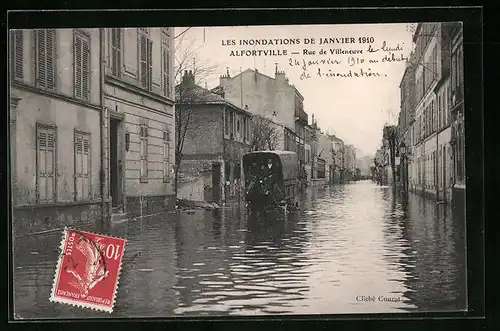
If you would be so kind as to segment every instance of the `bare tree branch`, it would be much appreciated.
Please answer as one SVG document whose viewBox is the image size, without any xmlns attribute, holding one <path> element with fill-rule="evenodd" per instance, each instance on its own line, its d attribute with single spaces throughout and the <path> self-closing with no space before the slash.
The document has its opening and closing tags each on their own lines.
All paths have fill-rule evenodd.
<svg viewBox="0 0 500 331">
<path fill-rule="evenodd" d="M 175 89 L 176 95 L 176 109 L 175 113 L 176 131 L 175 154 L 175 187 L 176 193 L 178 186 L 178 175 L 180 167 L 184 154 L 183 153 L 186 141 L 186 136 L 188 132 L 195 132 L 197 129 L 196 124 L 192 119 L 196 109 L 195 105 L 200 101 L 200 97 L 205 91 L 198 86 L 206 78 L 216 73 L 218 66 L 211 63 L 209 59 L 200 59 L 198 52 L 203 45 L 196 45 L 196 38 L 189 38 L 187 33 L 181 33 L 176 41 L 175 50 L 175 79 L 176 85 Z M 183 78 L 186 71 L 191 72 L 190 76 L 194 78 L 194 83 L 183 82 Z"/>
<path fill-rule="evenodd" d="M 257 151 L 258 150 L 275 150 L 278 148 L 280 135 L 278 130 L 269 119 L 259 116 L 254 116 L 252 120 L 252 133 L 251 150 Z"/>
</svg>

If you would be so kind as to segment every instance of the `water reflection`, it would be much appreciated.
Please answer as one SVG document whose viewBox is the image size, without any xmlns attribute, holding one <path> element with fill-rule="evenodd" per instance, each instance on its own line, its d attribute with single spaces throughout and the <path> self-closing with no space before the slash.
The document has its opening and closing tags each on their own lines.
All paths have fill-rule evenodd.
<svg viewBox="0 0 500 331">
<path fill-rule="evenodd" d="M 464 218 L 452 214 L 450 208 L 411 194 L 407 201 L 393 196 L 390 189 L 378 186 L 370 182 L 359 182 L 355 184 L 323 188 L 310 188 L 303 196 L 302 210 L 285 216 L 280 213 L 248 216 L 238 203 L 216 211 L 178 212 L 113 224 L 108 232 L 128 239 L 113 317 L 161 317 L 175 315 L 318 314 L 451 310 L 466 309 Z M 15 247 L 15 314 L 25 318 L 111 317 L 107 314 L 48 302 L 61 236 L 57 234 L 17 239 Z M 362 301 L 361 297 L 373 297 L 375 301 Z"/>
</svg>

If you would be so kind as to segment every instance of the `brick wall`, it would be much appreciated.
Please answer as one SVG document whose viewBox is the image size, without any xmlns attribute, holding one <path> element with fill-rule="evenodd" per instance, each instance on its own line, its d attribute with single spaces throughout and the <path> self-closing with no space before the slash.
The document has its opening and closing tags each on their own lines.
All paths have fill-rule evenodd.
<svg viewBox="0 0 500 331">
<path fill-rule="evenodd" d="M 211 154 L 222 155 L 223 149 L 223 105 L 199 105 L 194 107 L 184 141 L 183 152 L 184 155 L 198 155 Z M 183 110 L 179 105 L 179 111 Z"/>
</svg>

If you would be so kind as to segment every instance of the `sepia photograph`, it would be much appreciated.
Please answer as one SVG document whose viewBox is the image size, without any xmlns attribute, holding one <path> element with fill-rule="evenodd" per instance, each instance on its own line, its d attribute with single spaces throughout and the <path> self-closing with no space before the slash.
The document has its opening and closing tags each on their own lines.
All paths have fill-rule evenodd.
<svg viewBox="0 0 500 331">
<path fill-rule="evenodd" d="M 11 172 L 13 313 L 16 320 L 45 319 L 295 315 L 436 312 L 467 311 L 467 266 L 463 24 L 459 22 L 417 22 L 409 23 L 220 26 L 10 29 L 9 33 L 10 161 Z"/>
</svg>

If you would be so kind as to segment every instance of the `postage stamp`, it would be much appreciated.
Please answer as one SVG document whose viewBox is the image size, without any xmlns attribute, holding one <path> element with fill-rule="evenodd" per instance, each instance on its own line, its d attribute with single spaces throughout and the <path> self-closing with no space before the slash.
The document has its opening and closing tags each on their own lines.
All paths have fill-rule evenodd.
<svg viewBox="0 0 500 331">
<path fill-rule="evenodd" d="M 61 303 L 103 311 L 111 313 L 114 307 L 120 272 L 126 241 L 125 239 L 66 228 L 63 233 L 63 238 L 61 242 L 61 252 L 55 272 L 54 281 L 50 298 L 51 302 Z"/>
</svg>

